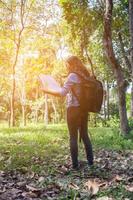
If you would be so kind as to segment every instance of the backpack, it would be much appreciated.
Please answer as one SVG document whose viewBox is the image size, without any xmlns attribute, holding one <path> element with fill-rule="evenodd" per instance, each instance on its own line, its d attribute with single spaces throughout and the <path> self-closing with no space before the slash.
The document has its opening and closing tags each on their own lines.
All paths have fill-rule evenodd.
<svg viewBox="0 0 133 200">
<path fill-rule="evenodd" d="M 98 80 L 94 78 L 91 77 L 87 80 L 84 79 L 81 75 L 77 74 L 80 78 L 81 82 L 79 85 L 80 85 L 80 95 L 78 96 L 75 91 L 74 87 L 72 88 L 72 92 L 77 99 L 80 105 L 81 111 L 86 112 L 90 112 L 99 113 L 101 109 L 103 98 L 103 88 L 102 83 Z"/>
</svg>

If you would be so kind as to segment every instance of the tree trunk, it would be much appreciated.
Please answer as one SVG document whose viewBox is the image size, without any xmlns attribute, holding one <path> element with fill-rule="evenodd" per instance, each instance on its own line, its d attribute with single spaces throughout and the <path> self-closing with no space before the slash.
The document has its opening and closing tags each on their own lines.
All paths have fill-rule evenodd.
<svg viewBox="0 0 133 200">
<path fill-rule="evenodd" d="M 132 82 L 131 93 L 131 112 L 130 115 L 132 119 L 133 117 L 133 80 L 132 78 Z"/>
<path fill-rule="evenodd" d="M 44 117 L 44 121 L 47 126 L 48 123 L 48 96 L 49 95 L 45 94 L 45 108 Z"/>
<path fill-rule="evenodd" d="M 26 106 L 24 105 L 22 105 L 22 118 L 23 126 L 26 126 Z"/>
<path fill-rule="evenodd" d="M 106 94 L 107 98 L 106 96 L 107 100 L 107 117 L 108 121 L 110 119 L 109 106 L 110 101 L 109 103 L 110 98 L 109 85 L 108 80 L 107 82 L 107 96 Z"/>
<path fill-rule="evenodd" d="M 54 112 L 54 123 L 57 123 L 58 121 L 58 115 L 55 104 L 53 98 L 51 98 L 51 101 Z"/>
<path fill-rule="evenodd" d="M 11 120 L 10 114 L 10 110 L 8 113 L 8 126 L 10 129 L 10 118 Z"/>
<path fill-rule="evenodd" d="M 12 83 L 12 87 L 11 102 L 11 107 L 10 109 L 11 113 L 10 118 L 11 116 L 10 120 L 10 124 L 11 126 L 15 126 L 15 106 L 14 108 L 15 101 L 15 97 L 16 83 L 15 74 L 16 76 L 16 67 L 18 59 L 19 52 L 20 48 L 20 44 L 21 40 L 20 41 L 21 31 L 19 34 L 19 38 L 16 49 L 16 53 L 14 62 L 12 68 L 12 76 L 13 80 Z"/>
<path fill-rule="evenodd" d="M 16 38 L 16 39 L 14 38 L 15 49 L 14 52 L 15 50 L 15 55 L 14 62 L 12 68 L 12 74 L 13 78 L 12 87 L 11 102 L 11 106 L 10 104 L 11 108 L 10 109 L 11 113 L 10 118 L 11 116 L 10 120 L 10 124 L 11 126 L 15 126 L 15 110 L 14 106 L 15 100 L 15 92 L 16 82 L 15 77 L 16 73 L 15 71 L 18 59 L 19 51 L 20 50 L 21 38 L 24 28 L 24 10 L 25 2 L 22 0 L 20 2 L 20 19 L 21 27 Z M 12 23 L 13 23 L 13 10 L 11 13 L 12 18 L 11 19 Z M 15 33 L 14 31 L 14 35 L 16 35 L 16 31 Z M 12 24 L 13 25 L 14 27 L 14 24 Z M 15 29 L 13 30 L 15 31 Z"/>
<path fill-rule="evenodd" d="M 38 123 L 38 108 L 36 108 L 35 113 L 35 123 Z"/>
<path fill-rule="evenodd" d="M 106 7 L 104 17 L 104 31 L 103 40 L 105 52 L 105 54 L 109 64 L 112 68 L 112 70 L 117 82 L 117 86 L 119 103 L 119 107 L 120 123 L 120 129 L 121 133 L 125 135 L 129 132 L 129 128 L 127 116 L 126 105 L 126 84 L 123 73 L 122 69 L 116 58 L 113 50 L 112 39 L 112 32 L 111 28 L 112 24 L 112 16 L 113 4 L 113 0 L 106 0 Z"/>
<path fill-rule="evenodd" d="M 10 125 L 11 127 L 15 126 L 15 110 L 14 106 L 15 98 L 15 84 L 16 86 L 15 81 L 15 74 L 13 73 L 12 89 L 11 99 L 10 110 L 10 114 L 11 112 L 10 117 Z"/>
<path fill-rule="evenodd" d="M 106 98 L 104 96 L 103 101 L 104 113 L 104 119 L 106 122 Z"/>
<path fill-rule="evenodd" d="M 121 33 L 119 31 L 118 35 L 121 48 L 121 50 L 125 63 L 125 64 L 127 67 L 130 74 L 131 74 L 131 70 L 132 72 L 131 68 L 131 64 L 129 58 L 127 56 L 125 51 L 123 42 Z"/>
<path fill-rule="evenodd" d="M 122 73 L 120 77 L 121 69 L 117 69 L 116 72 L 117 76 L 118 76 L 119 76 L 119 80 L 118 77 L 117 78 L 117 87 L 118 93 L 119 107 L 120 123 L 120 127 L 122 135 L 123 134 L 127 134 L 129 131 L 129 127 L 127 117 L 126 102 L 126 89 L 124 85 L 125 84 L 121 84 L 123 80 L 123 76 Z"/>
<path fill-rule="evenodd" d="M 38 119 L 39 115 L 38 117 L 39 111 L 38 113 L 39 109 L 39 108 L 37 104 L 36 103 L 35 114 L 35 121 L 37 124 L 39 120 Z M 39 87 L 37 85 L 36 92 L 36 101 L 38 101 L 39 95 Z"/>
<path fill-rule="evenodd" d="M 22 113 L 22 120 L 23 126 L 26 126 L 26 92 L 25 85 L 26 83 L 25 78 L 25 74 L 23 77 L 23 82 L 21 84 L 22 88 L 21 89 L 21 95 L 20 100 L 21 98 Z"/>
<path fill-rule="evenodd" d="M 131 62 L 132 76 L 132 83 L 131 98 L 131 117 L 133 117 L 133 0 L 129 0 L 129 25 L 130 37 L 130 41 L 131 51 L 130 56 Z"/>
<path fill-rule="evenodd" d="M 107 113 L 106 110 L 106 96 L 105 94 L 103 98 L 103 102 L 104 114 L 104 119 L 106 123 L 107 114 L 106 116 Z M 104 82 L 104 88 L 106 86 L 106 82 Z"/>
</svg>

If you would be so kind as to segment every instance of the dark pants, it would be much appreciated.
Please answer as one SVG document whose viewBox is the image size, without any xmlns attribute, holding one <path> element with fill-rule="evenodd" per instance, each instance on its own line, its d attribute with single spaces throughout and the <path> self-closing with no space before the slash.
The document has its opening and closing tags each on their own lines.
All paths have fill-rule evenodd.
<svg viewBox="0 0 133 200">
<path fill-rule="evenodd" d="M 73 166 L 79 165 L 78 164 L 78 130 L 80 133 L 80 135 L 85 147 L 87 160 L 88 160 L 88 164 L 93 164 L 93 155 L 91 142 L 89 137 L 88 136 L 88 113 L 83 113 L 81 116 L 80 108 L 78 107 L 69 107 L 67 110 L 67 121 L 70 137 L 70 147 L 72 162 Z"/>
</svg>

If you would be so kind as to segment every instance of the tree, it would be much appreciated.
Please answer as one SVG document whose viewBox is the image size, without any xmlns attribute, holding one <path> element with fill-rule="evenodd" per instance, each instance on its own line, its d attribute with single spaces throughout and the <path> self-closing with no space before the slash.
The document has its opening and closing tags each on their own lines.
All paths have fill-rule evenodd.
<svg viewBox="0 0 133 200">
<path fill-rule="evenodd" d="M 12 81 L 9 85 L 13 86 L 9 91 L 11 90 L 10 107 L 11 118 L 10 119 L 11 125 L 14 127 L 17 113 L 15 105 L 18 105 L 19 100 L 21 104 L 22 114 L 23 124 L 26 125 L 26 107 L 28 92 L 32 90 L 36 85 L 36 81 L 38 73 L 51 73 L 55 61 L 56 53 L 55 55 L 56 50 L 52 46 L 56 40 L 56 36 L 54 39 L 54 33 L 57 20 L 56 16 L 57 16 L 59 11 L 54 8 L 57 6 L 55 0 L 50 1 L 46 1 L 40 0 L 41 1 L 27 0 L 20 0 L 16 1 L 12 0 L 11 1 L 7 0 L 8 1 L 0 1 L 0 7 L 1 11 L 0 15 L 1 21 L 1 31 L 0 35 L 2 39 L 8 47 L 7 50 L 9 56 L 7 56 L 9 62 L 8 68 L 6 67 L 8 75 L 11 75 Z M 2 49 L 1 58 L 5 53 Z M 34 54 L 38 54 L 35 59 Z M 1 65 L 4 65 L 2 61 Z M 18 93 L 19 95 L 20 98 L 18 98 Z"/>
<path fill-rule="evenodd" d="M 25 17 L 25 5 L 26 1 L 21 0 L 18 8 L 17 3 L 15 6 L 12 1 L 11 4 L 11 25 L 13 29 L 14 39 L 14 47 L 15 53 L 14 60 L 12 66 L 12 78 L 13 76 L 12 83 L 12 87 L 11 104 L 11 116 L 10 120 L 11 126 L 15 126 L 15 109 L 14 105 L 15 101 L 15 96 L 16 82 L 15 78 L 16 72 L 16 67 L 18 59 L 21 44 L 22 36 L 23 32 L 25 28 L 25 25 L 26 21 L 24 17 Z M 16 16 L 14 15 L 18 14 L 14 12 L 14 6 L 16 10 L 19 9 L 18 13 L 20 18 L 20 28 L 19 25 L 16 29 L 15 27 L 16 19 L 15 21 Z"/>
<path fill-rule="evenodd" d="M 105 10 L 104 19 L 104 32 L 103 39 L 105 51 L 105 54 L 107 58 L 109 64 L 112 68 L 112 70 L 117 82 L 118 95 L 119 101 L 119 109 L 120 121 L 120 125 L 121 133 L 124 134 L 128 134 L 129 132 L 129 128 L 127 116 L 126 105 L 126 90 L 127 84 L 125 80 L 121 65 L 120 64 L 116 58 L 115 55 L 113 48 L 112 41 L 112 32 L 111 28 L 112 22 L 113 1 L 114 0 L 107 0 L 104 2 L 106 2 L 105 6 L 106 6 Z"/>
<path fill-rule="evenodd" d="M 11 94 L 10 113 L 10 122 L 11 126 L 14 126 L 15 124 L 15 99 L 16 81 L 16 67 L 18 62 L 21 45 L 24 31 L 27 25 L 27 21 L 31 7 L 33 1 L 28 1 L 21 0 L 17 1 L 7 1 L 5 4 L 2 0 L 0 3 L 3 5 L 1 10 L 2 10 L 3 17 L 4 23 L 3 30 L 3 34 L 5 34 L 7 38 L 6 39 L 11 41 L 12 43 L 12 61 L 10 64 L 12 71 L 12 83 Z M 6 15 L 4 13 L 5 11 Z"/>
<path fill-rule="evenodd" d="M 67 21 L 66 25 L 64 20 L 64 24 L 66 27 L 67 31 L 66 33 L 68 37 L 67 38 L 68 45 L 71 52 L 72 53 L 76 53 L 81 59 L 85 61 L 86 60 L 90 62 L 91 62 L 91 60 L 89 54 L 88 49 L 87 49 L 90 37 L 94 31 L 95 29 L 95 27 L 93 23 L 93 16 L 94 18 L 93 12 L 88 6 L 88 1 L 77 1 L 73 0 L 69 1 L 68 0 L 64 1 L 60 0 L 60 3 L 63 8 L 65 20 Z M 89 27 L 88 25 L 89 23 Z"/>
<path fill-rule="evenodd" d="M 130 39 L 130 46 L 131 50 L 130 55 L 131 66 L 132 76 L 132 83 L 131 98 L 131 117 L 133 117 L 133 0 L 129 0 L 129 25 Z"/>
</svg>

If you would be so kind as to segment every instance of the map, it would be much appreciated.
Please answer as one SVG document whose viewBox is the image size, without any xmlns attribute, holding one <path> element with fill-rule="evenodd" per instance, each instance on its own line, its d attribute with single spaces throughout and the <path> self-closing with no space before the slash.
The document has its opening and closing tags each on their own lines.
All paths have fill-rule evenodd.
<svg viewBox="0 0 133 200">
<path fill-rule="evenodd" d="M 44 92 L 56 93 L 61 91 L 61 88 L 57 81 L 50 75 L 46 75 L 42 74 L 40 76 L 39 74 L 39 79 L 41 83 L 41 87 L 43 87 L 40 89 L 44 90 Z"/>
</svg>

